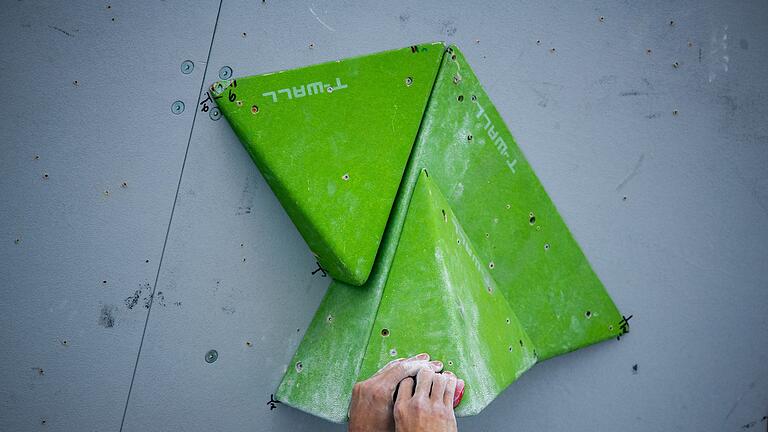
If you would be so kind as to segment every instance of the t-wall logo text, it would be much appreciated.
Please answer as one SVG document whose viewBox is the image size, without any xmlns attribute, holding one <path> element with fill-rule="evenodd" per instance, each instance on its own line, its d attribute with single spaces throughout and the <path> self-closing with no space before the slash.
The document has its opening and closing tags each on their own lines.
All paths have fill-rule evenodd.
<svg viewBox="0 0 768 432">
<path fill-rule="evenodd" d="M 273 102 L 278 102 L 279 100 L 287 98 L 289 100 L 296 98 L 302 98 L 306 96 L 311 96 L 323 93 L 324 92 L 330 93 L 347 88 L 349 86 L 341 83 L 341 79 L 337 77 L 335 86 L 330 84 L 326 84 L 320 81 L 298 86 L 291 87 L 263 93 L 262 96 L 266 97 L 271 96 Z M 285 96 L 281 96 L 283 93 Z"/>
</svg>

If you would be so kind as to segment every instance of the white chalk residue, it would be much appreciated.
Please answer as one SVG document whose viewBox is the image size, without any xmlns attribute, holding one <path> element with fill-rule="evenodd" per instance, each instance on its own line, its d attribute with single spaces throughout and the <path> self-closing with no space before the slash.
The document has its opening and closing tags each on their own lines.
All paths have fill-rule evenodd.
<svg viewBox="0 0 768 432">
<path fill-rule="evenodd" d="M 473 395 L 472 400 L 474 405 L 465 407 L 467 411 L 474 413 L 491 402 L 500 391 L 485 360 L 489 356 L 477 332 L 472 330 L 477 328 L 479 324 L 479 312 L 475 303 L 471 301 L 465 304 L 462 302 L 459 308 L 455 308 L 453 304 L 446 304 L 446 311 L 459 310 L 465 311 L 463 317 L 456 313 L 450 313 L 450 324 L 446 327 L 463 333 L 462 337 L 455 337 L 465 343 L 457 343 L 456 348 L 459 356 L 468 367 L 460 373 L 465 374 L 465 380 L 474 384 L 472 388 Z M 442 251 L 439 247 L 435 247 L 435 258 L 439 268 L 446 293 L 443 297 L 446 302 L 461 301 L 462 295 L 456 292 L 460 288 L 454 284 Z"/>
</svg>

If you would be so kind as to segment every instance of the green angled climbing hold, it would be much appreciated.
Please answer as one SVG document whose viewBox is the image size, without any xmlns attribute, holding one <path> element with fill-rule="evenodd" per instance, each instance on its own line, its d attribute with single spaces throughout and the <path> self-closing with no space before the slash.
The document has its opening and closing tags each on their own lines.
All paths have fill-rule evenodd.
<svg viewBox="0 0 768 432">
<path fill-rule="evenodd" d="M 536 362 L 534 346 L 485 266 L 480 260 L 449 205 L 425 170 L 418 179 L 371 334 L 359 379 L 366 379 L 394 358 L 409 357 L 425 352 L 442 361 L 445 368 L 465 380 L 466 386 L 463 400 L 456 410 L 458 416 L 475 415 L 486 406 L 506 387 Z"/>
<path fill-rule="evenodd" d="M 322 266 L 335 279 L 354 285 L 361 285 L 368 279 L 397 193 L 444 50 L 443 43 L 431 43 L 287 71 L 216 82 L 211 89 L 217 104 Z"/>
<path fill-rule="evenodd" d="M 221 108 L 323 266 L 334 278 L 275 394 L 283 403 L 332 421 L 345 422 L 354 382 L 367 378 L 390 359 L 427 351 L 466 381 L 465 398 L 457 409 L 459 415 L 475 415 L 532 363 L 625 333 L 628 327 L 458 48 L 432 44 L 379 54 L 334 63 L 350 68 L 324 70 L 329 64 L 271 75 L 216 83 L 213 90 Z M 387 84 L 407 71 L 404 90 L 392 84 L 393 94 L 367 90 L 335 101 L 336 96 L 381 76 Z M 304 87 L 304 94 L 290 86 L 296 76 L 313 83 L 317 72 L 349 87 L 322 94 Z M 341 166 L 354 166 L 348 177 L 328 188 Z M 413 59 L 429 52 L 432 69 Z M 319 118 L 335 120 L 334 128 L 323 128 L 317 123 Z M 355 188 L 356 173 L 362 175 L 365 187 Z M 426 85 L 413 94 L 419 104 L 409 100 L 409 90 Z M 249 105 L 266 94 L 268 104 Z M 384 126 L 382 111 L 393 121 Z M 325 157 L 329 145 L 334 158 Z"/>
<path fill-rule="evenodd" d="M 422 125 L 419 141 L 425 141 L 420 163 L 429 169 L 430 176 L 443 192 L 483 263 L 488 268 L 536 346 L 540 359 L 545 359 L 619 335 L 627 329 L 621 325 L 622 317 L 601 283 L 500 116 L 460 51 L 452 45 L 444 57 Z"/>
</svg>

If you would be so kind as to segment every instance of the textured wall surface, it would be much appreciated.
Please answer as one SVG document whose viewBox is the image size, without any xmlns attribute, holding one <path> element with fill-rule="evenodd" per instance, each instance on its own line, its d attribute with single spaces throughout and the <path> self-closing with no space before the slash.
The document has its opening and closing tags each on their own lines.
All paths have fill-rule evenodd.
<svg viewBox="0 0 768 432">
<path fill-rule="evenodd" d="M 459 420 L 461 430 L 678 430 L 715 431 L 764 430 L 768 421 L 768 217 L 768 9 L 766 2 L 558 2 L 470 4 L 466 2 L 301 2 L 239 0 L 133 2 L 38 2 L 6 1 L 0 14 L 0 76 L 4 85 L 0 123 L 0 430 L 198 431 L 344 430 L 285 406 L 267 404 L 328 285 L 304 243 L 224 120 L 215 120 L 198 105 L 224 65 L 237 76 L 274 71 L 435 40 L 459 44 L 596 271 L 623 313 L 633 315 L 630 335 L 538 364 L 478 416 Z M 219 353 L 214 364 L 204 360 L 211 348 Z M 172 103 L 183 101 L 184 112 L 172 113 Z M 181 71 L 185 59 L 195 63 L 189 74 Z"/>
</svg>

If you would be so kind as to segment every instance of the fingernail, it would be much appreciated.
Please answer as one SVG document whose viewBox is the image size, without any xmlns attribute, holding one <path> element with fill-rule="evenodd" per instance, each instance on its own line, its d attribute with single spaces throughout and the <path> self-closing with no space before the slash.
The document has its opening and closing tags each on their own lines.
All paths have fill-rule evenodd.
<svg viewBox="0 0 768 432">
<path fill-rule="evenodd" d="M 441 372 L 445 375 L 455 376 L 451 371 L 447 371 L 448 370 Z"/>
<path fill-rule="evenodd" d="M 439 361 L 431 361 L 430 364 L 435 368 L 438 370 L 441 370 L 443 366 L 443 363 Z"/>
<path fill-rule="evenodd" d="M 462 399 L 464 392 L 465 384 L 463 380 L 459 379 L 457 382 L 457 384 L 454 396 L 453 406 L 454 408 L 459 405 Z"/>
<path fill-rule="evenodd" d="M 427 360 L 429 359 L 429 355 L 427 353 L 423 353 L 416 356 L 416 358 L 420 360 Z"/>
</svg>

